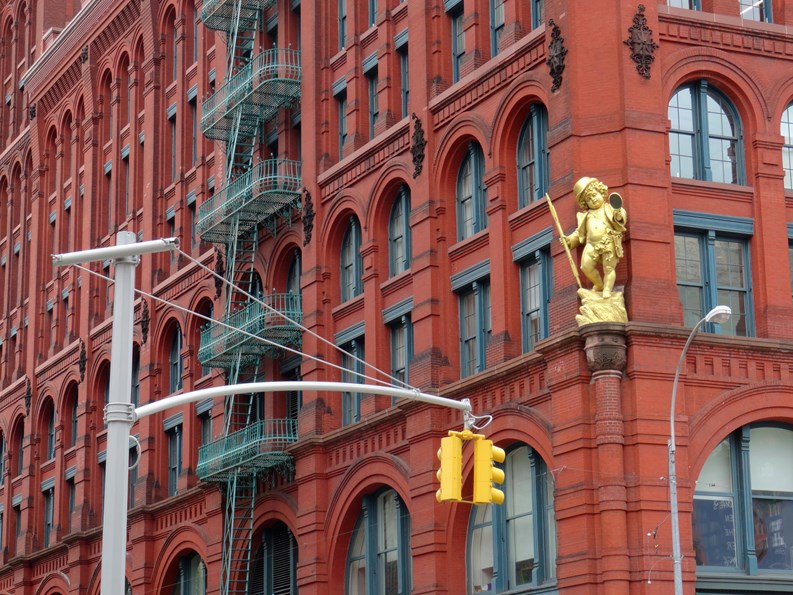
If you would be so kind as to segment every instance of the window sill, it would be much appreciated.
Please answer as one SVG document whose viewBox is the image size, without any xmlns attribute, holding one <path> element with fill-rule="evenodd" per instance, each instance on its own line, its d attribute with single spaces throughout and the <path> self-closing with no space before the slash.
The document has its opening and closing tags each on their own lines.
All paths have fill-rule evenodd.
<svg viewBox="0 0 793 595">
<path fill-rule="evenodd" d="M 771 593 L 791 593 L 793 589 L 793 571 L 776 574 L 770 574 L 771 571 L 760 571 L 764 574 L 753 576 L 749 576 L 740 571 L 726 572 L 705 572 L 698 570 L 697 574 L 696 589 L 697 593 L 729 593 L 742 594 L 755 592 L 764 594 Z"/>
</svg>

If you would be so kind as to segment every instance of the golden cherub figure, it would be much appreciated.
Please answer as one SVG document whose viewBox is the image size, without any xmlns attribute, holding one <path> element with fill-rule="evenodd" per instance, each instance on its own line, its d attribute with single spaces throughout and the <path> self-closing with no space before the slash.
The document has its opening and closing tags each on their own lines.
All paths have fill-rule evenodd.
<svg viewBox="0 0 793 595">
<path fill-rule="evenodd" d="M 607 186 L 596 178 L 582 177 L 575 183 L 573 191 L 579 205 L 584 211 L 577 213 L 577 226 L 574 232 L 567 236 L 562 236 L 562 241 L 571 249 L 584 245 L 580 268 L 591 282 L 594 290 L 602 293 L 603 300 L 608 300 L 611 296 L 616 278 L 616 266 L 623 255 L 622 238 L 626 228 L 627 214 L 622 205 L 622 198 L 616 192 L 609 195 Z M 602 266 L 603 274 L 598 270 L 598 265 Z"/>
</svg>

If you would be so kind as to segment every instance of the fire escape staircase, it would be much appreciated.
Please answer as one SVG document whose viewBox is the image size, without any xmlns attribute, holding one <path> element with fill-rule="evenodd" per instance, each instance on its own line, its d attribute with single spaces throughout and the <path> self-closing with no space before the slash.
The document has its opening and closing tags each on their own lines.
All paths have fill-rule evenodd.
<svg viewBox="0 0 793 595">
<path fill-rule="evenodd" d="M 227 286 L 224 308 L 218 323 L 212 322 L 202 328 L 198 359 L 205 365 L 224 368 L 228 384 L 261 380 L 261 358 L 279 356 L 283 346 L 300 347 L 301 329 L 291 321 L 301 322 L 302 310 L 300 295 L 263 292 L 253 267 L 263 229 L 274 235 L 281 221 L 291 226 L 291 216 L 301 208 L 301 162 L 282 158 L 255 160 L 265 124 L 275 119 L 281 109 L 300 104 L 301 72 L 299 51 L 274 47 L 255 53 L 265 10 L 275 9 L 276 0 L 204 0 L 200 18 L 206 27 L 225 33 L 227 44 L 227 77 L 222 86 L 202 103 L 201 129 L 207 138 L 226 143 L 225 183 L 215 195 L 200 204 L 196 228 L 202 239 L 225 247 L 225 277 L 232 285 Z M 263 419 L 254 406 L 256 395 L 237 395 L 225 399 L 225 428 L 222 437 L 199 448 L 198 477 L 222 485 L 225 498 L 221 594 L 247 594 L 250 575 L 254 503 L 259 478 L 277 473 L 288 473 L 293 465 L 285 447 L 297 440 L 296 419 Z"/>
</svg>

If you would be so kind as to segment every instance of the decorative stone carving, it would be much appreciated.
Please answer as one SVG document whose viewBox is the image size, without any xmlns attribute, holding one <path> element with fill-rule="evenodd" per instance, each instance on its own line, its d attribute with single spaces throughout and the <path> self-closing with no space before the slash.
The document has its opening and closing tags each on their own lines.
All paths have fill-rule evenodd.
<svg viewBox="0 0 793 595">
<path fill-rule="evenodd" d="M 644 79 L 650 79 L 650 68 L 655 58 L 654 51 L 660 47 L 652 40 L 652 31 L 647 25 L 647 20 L 644 14 L 645 8 L 644 4 L 639 4 L 636 13 L 633 18 L 633 22 L 632 26 L 628 28 L 629 37 L 623 43 L 631 49 L 631 58 L 636 64 L 637 71 Z"/>
<path fill-rule="evenodd" d="M 588 367 L 592 373 L 611 370 L 623 372 L 626 364 L 626 352 L 625 325 L 617 323 L 594 323 L 585 326 L 580 329 L 581 334 L 585 341 L 585 350 Z"/>
<path fill-rule="evenodd" d="M 142 300 L 142 310 L 140 324 L 141 328 L 142 344 L 146 344 L 147 340 L 150 322 L 150 314 L 148 304 L 146 300 Z"/>
<path fill-rule="evenodd" d="M 548 57 L 546 61 L 553 82 L 551 88 L 552 92 L 556 91 L 560 88 L 562 81 L 562 74 L 565 68 L 565 58 L 568 51 L 564 46 L 564 39 L 561 35 L 560 29 L 551 18 L 548 23 L 552 30 L 551 35 L 551 40 L 549 44 Z"/>
<path fill-rule="evenodd" d="M 88 54 L 89 50 L 88 45 L 85 45 L 82 49 L 80 55 L 80 62 L 84 64 L 88 61 Z"/>
<path fill-rule="evenodd" d="M 30 412 L 30 408 L 32 393 L 31 380 L 26 375 L 25 380 L 25 387 L 24 400 L 25 406 L 26 416 L 29 416 Z"/>
<path fill-rule="evenodd" d="M 28 109 L 29 115 L 29 119 L 31 120 L 35 119 L 36 115 L 36 105 L 37 104 L 34 103 L 30 104 Z"/>
<path fill-rule="evenodd" d="M 80 352 L 79 357 L 78 364 L 80 375 L 80 381 L 82 382 L 84 379 L 87 366 L 87 356 L 86 347 L 84 341 L 80 338 Z"/>
<path fill-rule="evenodd" d="M 217 275 L 214 279 L 215 290 L 216 292 L 215 297 L 219 299 L 223 285 L 223 279 L 225 274 L 225 270 L 222 253 L 217 247 L 215 253 L 215 274 Z"/>
<path fill-rule="evenodd" d="M 414 123 L 414 129 L 411 144 L 411 152 L 414 168 L 413 179 L 417 178 L 423 170 L 423 161 L 425 157 L 425 150 L 426 142 L 422 125 L 420 119 L 413 112 L 411 116 Z"/>
<path fill-rule="evenodd" d="M 302 216 L 303 230 L 304 236 L 303 241 L 303 245 L 306 246 L 310 243 L 312 235 L 314 222 L 315 213 L 311 196 L 308 190 L 304 188 L 303 211 Z"/>
</svg>

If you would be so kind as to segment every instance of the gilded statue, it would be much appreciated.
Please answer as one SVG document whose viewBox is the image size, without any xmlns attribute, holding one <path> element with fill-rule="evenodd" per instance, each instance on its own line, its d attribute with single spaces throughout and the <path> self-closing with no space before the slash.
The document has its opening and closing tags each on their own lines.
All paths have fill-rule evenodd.
<svg viewBox="0 0 793 595">
<path fill-rule="evenodd" d="M 608 187 L 597 178 L 583 177 L 574 184 L 573 193 L 581 211 L 577 213 L 577 224 L 575 230 L 568 235 L 564 234 L 549 197 L 546 197 L 559 230 L 561 240 L 579 286 L 578 294 L 582 304 L 577 320 L 579 326 L 594 322 L 628 322 L 622 292 L 614 291 L 617 265 L 623 254 L 622 238 L 626 231 L 627 215 L 621 196 L 616 193 L 609 194 Z M 590 291 L 582 286 L 571 251 L 583 245 L 580 269 L 593 286 Z"/>
</svg>

